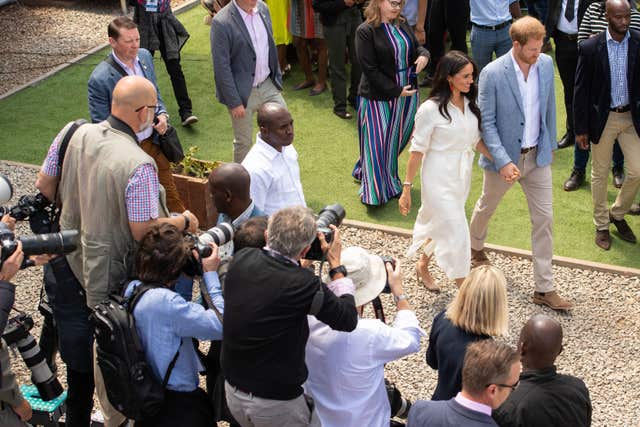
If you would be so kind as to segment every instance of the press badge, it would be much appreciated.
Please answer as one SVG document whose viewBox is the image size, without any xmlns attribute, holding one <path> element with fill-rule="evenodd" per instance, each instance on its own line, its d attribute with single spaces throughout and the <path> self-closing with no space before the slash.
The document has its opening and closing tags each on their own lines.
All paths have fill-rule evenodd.
<svg viewBox="0 0 640 427">
<path fill-rule="evenodd" d="M 158 12 L 158 0 L 147 0 L 145 8 L 146 12 Z"/>
</svg>

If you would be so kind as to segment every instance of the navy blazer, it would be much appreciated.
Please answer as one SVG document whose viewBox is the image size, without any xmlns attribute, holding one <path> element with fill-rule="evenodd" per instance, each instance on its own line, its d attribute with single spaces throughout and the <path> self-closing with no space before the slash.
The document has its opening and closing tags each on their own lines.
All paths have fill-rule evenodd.
<svg viewBox="0 0 640 427">
<path fill-rule="evenodd" d="M 588 134 L 589 139 L 594 145 L 598 143 L 606 124 L 610 110 L 611 96 L 611 83 L 606 35 L 606 31 L 596 36 L 583 41 L 578 46 L 579 55 L 575 80 L 575 87 L 573 104 L 574 108 L 574 127 L 576 135 Z M 638 61 L 638 51 L 640 47 L 640 32 L 630 29 L 630 38 L 628 44 L 627 79 L 632 119 L 636 132 L 640 136 L 640 65 Z"/>
<path fill-rule="evenodd" d="M 234 108 L 242 105 L 246 107 L 253 85 L 256 63 L 256 54 L 248 31 L 234 1 L 231 1 L 214 16 L 211 27 L 210 36 L 211 50 L 217 99 L 229 108 Z M 270 77 L 277 89 L 282 90 L 282 76 L 278 61 L 269 11 L 267 6 L 263 1 L 259 0 L 257 4 L 258 12 L 266 28 L 268 36 Z"/>
<path fill-rule="evenodd" d="M 88 103 L 90 116 L 93 123 L 97 123 L 106 120 L 109 115 L 111 110 L 112 94 L 116 84 L 123 76 L 116 69 L 106 62 L 102 61 L 96 66 L 91 75 L 88 82 Z M 138 57 L 144 76 L 152 82 L 156 89 L 159 108 L 158 113 L 166 113 L 166 109 L 160 94 L 156 79 L 154 67 L 153 58 L 147 49 L 139 48 Z"/>
</svg>

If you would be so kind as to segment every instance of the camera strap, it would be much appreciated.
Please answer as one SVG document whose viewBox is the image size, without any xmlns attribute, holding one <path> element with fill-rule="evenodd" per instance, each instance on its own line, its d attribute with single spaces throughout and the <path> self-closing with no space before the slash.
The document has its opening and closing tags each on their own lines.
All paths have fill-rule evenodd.
<svg viewBox="0 0 640 427">
<path fill-rule="evenodd" d="M 379 296 L 378 296 L 371 301 L 374 311 L 376 319 L 380 320 L 384 323 L 386 323 L 383 307 Z"/>
</svg>

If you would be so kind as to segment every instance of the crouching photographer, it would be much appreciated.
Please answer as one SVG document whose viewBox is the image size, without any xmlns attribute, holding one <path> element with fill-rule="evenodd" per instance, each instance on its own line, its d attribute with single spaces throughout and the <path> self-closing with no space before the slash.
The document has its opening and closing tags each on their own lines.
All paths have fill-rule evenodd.
<svg viewBox="0 0 640 427">
<path fill-rule="evenodd" d="M 137 332 L 147 360 L 156 379 L 166 383 L 165 399 L 159 413 L 136 423 L 136 427 L 153 426 L 179 426 L 191 427 L 210 426 L 213 415 L 210 402 L 204 391 L 198 387 L 199 382 L 198 373 L 204 370 L 195 349 L 193 338 L 203 340 L 219 340 L 222 336 L 221 314 L 224 309 L 224 302 L 216 270 L 219 262 L 217 245 L 211 244 L 212 254 L 202 259 L 203 279 L 214 309 L 205 309 L 202 305 L 186 301 L 171 289 L 186 264 L 193 261 L 194 253 L 192 244 L 174 225 L 160 224 L 152 227 L 140 242 L 135 262 L 138 279 L 127 286 L 125 297 L 136 298 L 136 293 L 144 292 L 135 302 L 133 313 Z"/>
<path fill-rule="evenodd" d="M 384 364 L 419 351 L 421 338 L 426 335 L 420 327 L 416 316 L 409 303 L 402 286 L 402 275 L 399 262 L 371 254 L 359 247 L 350 247 L 342 250 L 342 259 L 347 275 L 355 285 L 355 303 L 361 316 L 365 305 L 375 299 L 388 285 L 396 303 L 397 311 L 393 326 L 386 325 L 382 320 L 359 318 L 356 329 L 348 334 L 336 332 L 315 318 L 308 317 L 310 333 L 306 348 L 306 363 L 310 373 L 304 388 L 313 398 L 323 427 L 389 427 L 391 416 L 406 416 L 409 408 L 401 409 L 401 405 L 394 405 L 393 412 L 389 400 L 406 403 L 392 385 L 390 393 L 385 385 Z M 338 296 L 343 292 L 330 284 L 329 288 Z"/>
<path fill-rule="evenodd" d="M 0 370 L 2 375 L 0 379 L 0 425 L 4 427 L 18 427 L 29 426 L 25 423 L 33 416 L 31 406 L 21 393 L 11 369 L 9 349 L 4 340 L 0 340 Z M 0 331 L 4 331 L 15 297 L 15 287 L 10 281 L 21 267 L 24 257 L 21 243 L 18 241 L 18 246 L 14 253 L 3 262 L 0 271 Z"/>
</svg>

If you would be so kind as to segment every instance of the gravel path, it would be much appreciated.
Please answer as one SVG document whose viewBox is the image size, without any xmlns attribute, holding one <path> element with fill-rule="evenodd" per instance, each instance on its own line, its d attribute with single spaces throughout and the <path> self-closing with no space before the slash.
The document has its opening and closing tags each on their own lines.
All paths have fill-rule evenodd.
<svg viewBox="0 0 640 427">
<path fill-rule="evenodd" d="M 533 280 L 531 263 L 521 258 L 489 253 L 492 262 L 502 270 L 508 279 L 508 289 L 510 308 L 510 335 L 505 339 L 514 346 L 521 327 L 528 318 L 537 313 L 543 312 L 557 318 L 564 327 L 564 350 L 557 361 L 560 372 L 575 375 L 583 379 L 589 388 L 594 409 L 593 426 L 637 426 L 640 419 L 640 363 L 637 356 L 640 351 L 640 279 L 570 268 L 556 267 L 554 273 L 560 291 L 575 302 L 575 308 L 571 314 L 560 314 L 529 303 Z M 410 240 L 380 232 L 342 227 L 344 246 L 358 244 L 377 254 L 387 254 L 400 258 L 405 272 L 405 287 L 423 328 L 428 332 L 433 318 L 454 296 L 455 288 L 452 282 L 447 283 L 442 271 L 433 268 L 436 278 L 444 286 L 441 294 L 428 293 L 417 283 L 411 263 L 403 256 Z M 387 376 L 398 386 L 405 396 L 412 400 L 429 398 L 434 390 L 437 376 L 424 362 L 427 340 L 423 340 L 421 351 L 414 355 L 387 365 Z M 36 321 L 35 337 L 39 331 L 41 317 L 36 311 L 41 279 L 41 269 L 33 268 L 21 272 L 17 277 L 17 307 L 33 314 Z M 0 161 L 0 173 L 10 176 L 18 195 L 34 193 L 35 173 L 33 169 L 11 166 Z M 21 382 L 30 382 L 23 362 L 14 360 L 13 364 Z M 383 298 L 388 321 L 392 320 L 394 310 L 390 296 Z M 21 233 L 27 232 L 21 224 Z"/>
</svg>

